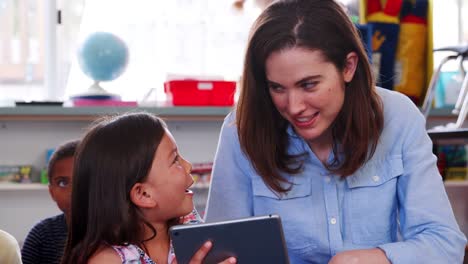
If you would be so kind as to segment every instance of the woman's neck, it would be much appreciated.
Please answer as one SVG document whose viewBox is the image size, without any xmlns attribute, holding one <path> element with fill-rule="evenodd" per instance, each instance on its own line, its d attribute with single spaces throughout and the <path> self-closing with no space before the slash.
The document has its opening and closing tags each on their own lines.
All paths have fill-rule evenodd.
<svg viewBox="0 0 468 264">
<path fill-rule="evenodd" d="M 325 164 L 328 162 L 328 158 L 332 150 L 333 143 L 333 139 L 331 135 L 331 133 L 324 133 L 324 134 L 317 138 L 308 142 L 309 147 L 312 151 L 323 164 Z"/>
</svg>

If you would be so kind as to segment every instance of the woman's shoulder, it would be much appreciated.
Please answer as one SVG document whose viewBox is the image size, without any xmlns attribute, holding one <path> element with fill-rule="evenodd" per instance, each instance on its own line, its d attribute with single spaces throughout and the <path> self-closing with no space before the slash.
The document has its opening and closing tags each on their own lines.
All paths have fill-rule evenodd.
<svg viewBox="0 0 468 264">
<path fill-rule="evenodd" d="M 382 101 L 383 106 L 383 110 L 385 119 L 391 119 L 396 116 L 400 121 L 406 120 L 410 121 L 411 120 L 418 117 L 422 117 L 421 113 L 417 106 L 405 95 L 401 93 L 383 88 L 377 87 L 376 90 Z"/>
<path fill-rule="evenodd" d="M 100 248 L 90 257 L 89 261 L 88 259 L 88 264 L 109 263 L 123 263 L 123 261 L 118 252 L 113 247 L 109 246 L 104 246 Z"/>
<path fill-rule="evenodd" d="M 221 136 L 230 140 L 236 140 L 238 135 L 236 121 L 236 114 L 235 110 L 233 110 L 225 117 L 223 123 L 221 131 Z"/>
<path fill-rule="evenodd" d="M 235 109 L 228 113 L 224 119 L 223 126 L 226 127 L 226 126 L 229 127 L 235 128 L 236 126 L 236 111 Z"/>
</svg>

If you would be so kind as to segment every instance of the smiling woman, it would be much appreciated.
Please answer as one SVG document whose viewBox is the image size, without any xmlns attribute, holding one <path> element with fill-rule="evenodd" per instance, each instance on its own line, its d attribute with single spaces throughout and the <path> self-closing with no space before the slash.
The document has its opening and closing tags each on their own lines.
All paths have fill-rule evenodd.
<svg viewBox="0 0 468 264">
<path fill-rule="evenodd" d="M 312 0 L 279 0 L 267 7 L 253 25 L 247 47 L 240 95 L 236 109 L 226 118 L 222 128 L 215 160 L 206 214 L 207 222 L 278 213 L 282 220 L 291 263 L 328 263 L 332 264 L 357 263 L 411 263 L 415 260 L 426 263 L 462 263 L 466 239 L 456 223 L 432 150 L 432 143 L 425 129 L 425 119 L 412 102 L 402 94 L 375 86 L 368 58 L 356 28 L 340 4 L 334 1 Z"/>
</svg>

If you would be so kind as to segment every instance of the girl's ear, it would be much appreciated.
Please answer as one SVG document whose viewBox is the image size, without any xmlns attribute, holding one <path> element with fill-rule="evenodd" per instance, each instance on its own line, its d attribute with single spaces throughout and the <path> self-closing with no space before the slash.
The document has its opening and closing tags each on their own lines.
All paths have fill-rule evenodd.
<svg viewBox="0 0 468 264">
<path fill-rule="evenodd" d="M 155 197 L 152 197 L 150 189 L 148 185 L 144 183 L 136 183 L 132 188 L 130 191 L 130 198 L 133 203 L 137 206 L 141 208 L 153 208 L 157 206 L 157 203 Z"/>
<path fill-rule="evenodd" d="M 358 56 L 355 52 L 351 52 L 347 55 L 346 59 L 345 64 L 343 71 L 343 78 L 345 83 L 346 83 L 350 82 L 353 78 L 357 67 L 358 61 L 359 60 Z"/>
</svg>

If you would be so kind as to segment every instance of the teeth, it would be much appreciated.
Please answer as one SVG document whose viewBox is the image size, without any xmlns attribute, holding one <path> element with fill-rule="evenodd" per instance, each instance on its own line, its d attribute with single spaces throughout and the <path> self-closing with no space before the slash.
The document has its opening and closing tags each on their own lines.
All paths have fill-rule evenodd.
<svg viewBox="0 0 468 264">
<path fill-rule="evenodd" d="M 300 122 L 306 122 L 310 120 L 312 118 L 297 118 L 296 120 Z"/>
<path fill-rule="evenodd" d="M 189 189 L 185 190 L 186 193 L 190 194 L 194 193 L 190 190 Z"/>
</svg>

